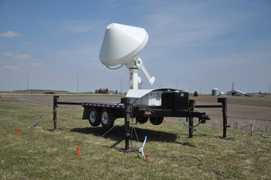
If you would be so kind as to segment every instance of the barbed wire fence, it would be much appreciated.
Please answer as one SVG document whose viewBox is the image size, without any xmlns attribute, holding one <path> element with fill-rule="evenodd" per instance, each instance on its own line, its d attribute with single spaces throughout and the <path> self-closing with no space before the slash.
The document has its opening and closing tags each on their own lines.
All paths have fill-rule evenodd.
<svg viewBox="0 0 271 180">
<path fill-rule="evenodd" d="M 230 126 L 234 129 L 239 129 L 243 132 L 248 133 L 252 136 L 255 133 L 270 133 L 271 131 L 271 120 L 258 118 L 247 118 L 235 116 L 228 116 Z"/>
<path fill-rule="evenodd" d="M 271 135 L 271 119 L 255 118 L 244 117 L 233 115 L 228 115 L 228 124 L 230 127 L 230 129 L 239 129 L 241 132 L 246 133 L 252 136 L 256 134 L 261 134 L 259 135 L 267 136 L 267 134 Z M 221 117 L 220 117 L 215 114 L 210 114 L 211 120 L 207 122 L 207 126 L 211 127 L 212 128 L 219 128 L 219 130 L 222 130 L 222 122 Z"/>
</svg>

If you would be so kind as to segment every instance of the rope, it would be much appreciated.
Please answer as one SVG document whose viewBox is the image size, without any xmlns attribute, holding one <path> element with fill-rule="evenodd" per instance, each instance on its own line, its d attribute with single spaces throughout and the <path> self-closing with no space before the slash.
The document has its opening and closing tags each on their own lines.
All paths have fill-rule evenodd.
<svg viewBox="0 0 271 180">
<path fill-rule="evenodd" d="M 142 146 L 138 149 L 137 145 L 138 147 L 139 138 L 135 127 L 133 126 L 131 126 L 133 124 L 130 124 L 130 130 L 129 129 L 131 137 L 130 138 L 130 143 L 131 149 L 137 150 L 134 152 L 140 152 L 138 153 L 142 154 L 139 149 L 142 147 Z M 130 122 L 135 122 L 134 125 L 136 125 L 136 121 L 132 121 L 135 119 L 133 118 L 132 117 Z M 134 138 L 136 143 L 133 142 L 133 140 Z"/>
<path fill-rule="evenodd" d="M 132 140 L 134 136 L 137 143 L 138 141 L 139 143 L 139 140 L 135 127 L 132 127 L 131 125 L 130 130 L 131 138 L 130 143 L 131 141 L 131 147 L 134 148 L 136 147 L 133 145 L 133 141 Z"/>
<path fill-rule="evenodd" d="M 112 130 L 114 130 L 112 129 L 116 127 L 114 126 L 113 126 L 105 132 L 102 136 L 103 137 L 107 134 Z"/>
<path fill-rule="evenodd" d="M 134 132 L 136 137 L 137 143 L 139 140 L 139 139 L 136 131 L 134 127 Z"/>
<path fill-rule="evenodd" d="M 27 128 L 34 128 L 38 126 L 42 120 L 43 115 L 40 115 L 39 118 L 40 119 L 32 123 L 32 125 Z"/>
</svg>

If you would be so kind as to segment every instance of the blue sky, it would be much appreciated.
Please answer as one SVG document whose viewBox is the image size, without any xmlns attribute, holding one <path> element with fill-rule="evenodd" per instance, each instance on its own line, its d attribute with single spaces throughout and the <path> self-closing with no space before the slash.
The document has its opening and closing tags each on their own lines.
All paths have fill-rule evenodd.
<svg viewBox="0 0 271 180">
<path fill-rule="evenodd" d="M 215 87 L 225 90 L 229 90 L 234 80 L 236 88 L 246 91 L 268 91 L 271 87 L 271 1 L 244 1 L 229 0 L 221 1 L 149 1 L 145 0 L 129 1 L 119 1 L 115 0 L 99 1 L 37 0 L 0 0 L 0 90 L 10 90 L 31 88 L 36 89 L 51 89 L 76 90 L 76 79 L 79 80 L 79 91 L 87 91 L 102 87 L 125 90 L 128 88 L 128 71 L 124 68 L 118 71 L 113 71 L 105 68 L 98 59 L 99 51 L 103 38 L 105 27 L 113 22 L 144 27 L 149 32 L 149 41 L 141 56 L 150 73 L 157 78 L 154 88 L 163 87 L 170 87 L 194 91 L 208 92 Z M 143 75 L 143 87 L 150 88 Z"/>
</svg>

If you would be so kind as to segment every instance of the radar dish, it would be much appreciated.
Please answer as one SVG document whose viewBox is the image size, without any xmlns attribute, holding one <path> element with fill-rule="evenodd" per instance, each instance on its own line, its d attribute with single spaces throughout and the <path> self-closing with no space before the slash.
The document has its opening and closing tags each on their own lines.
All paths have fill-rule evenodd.
<svg viewBox="0 0 271 180">
<path fill-rule="evenodd" d="M 107 67 L 119 65 L 127 65 L 133 62 L 135 58 L 143 48 L 144 48 L 148 41 L 148 34 L 145 29 L 138 27 L 125 25 L 121 24 L 113 23 L 109 25 L 108 25 L 106 29 L 105 34 L 100 52 L 100 56 L 99 57 L 101 62 Z"/>
</svg>

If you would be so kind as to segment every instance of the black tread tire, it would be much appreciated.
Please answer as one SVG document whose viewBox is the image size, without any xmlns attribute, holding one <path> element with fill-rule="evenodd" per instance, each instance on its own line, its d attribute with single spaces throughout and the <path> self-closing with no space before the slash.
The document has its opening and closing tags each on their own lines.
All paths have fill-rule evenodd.
<svg viewBox="0 0 271 180">
<path fill-rule="evenodd" d="M 112 113 L 109 112 L 105 110 L 106 111 L 102 111 L 101 114 L 100 118 L 102 126 L 105 130 L 107 130 L 113 127 L 114 123 L 114 119 L 115 119 Z M 107 118 L 107 122 L 105 119 L 103 118 Z"/>
<path fill-rule="evenodd" d="M 160 125 L 163 121 L 164 117 L 150 117 L 150 120 L 151 124 L 156 125 Z"/>
<path fill-rule="evenodd" d="M 100 119 L 101 113 L 100 112 L 93 109 L 91 109 L 88 116 L 88 120 L 91 126 L 95 127 L 100 125 L 101 121 L 101 117 Z M 96 118 L 95 116 L 94 118 L 96 119 L 91 120 L 91 115 L 94 115 L 91 113 L 95 113 Z"/>
<path fill-rule="evenodd" d="M 136 121 L 140 123 L 140 124 L 144 124 L 145 123 L 148 121 L 149 117 L 141 116 L 137 116 L 136 119 Z"/>
</svg>

